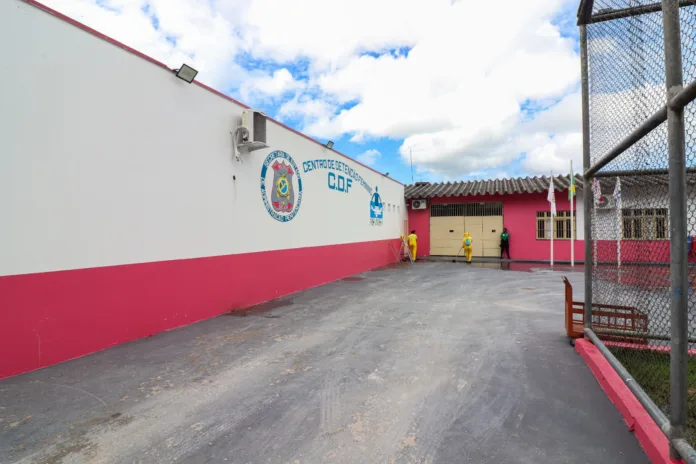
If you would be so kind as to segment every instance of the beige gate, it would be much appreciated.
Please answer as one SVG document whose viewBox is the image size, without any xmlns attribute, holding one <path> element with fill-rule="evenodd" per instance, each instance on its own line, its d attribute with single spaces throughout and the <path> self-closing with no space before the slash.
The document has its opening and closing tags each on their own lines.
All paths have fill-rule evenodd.
<svg viewBox="0 0 696 464">
<path fill-rule="evenodd" d="M 498 203 L 461 203 L 450 205 L 431 205 L 430 232 L 430 254 L 434 256 L 454 256 L 459 252 L 462 244 L 464 232 L 469 232 L 474 242 L 473 251 L 473 256 L 494 257 L 500 256 L 500 235 L 503 227 L 502 204 Z"/>
<path fill-rule="evenodd" d="M 452 256 L 456 255 L 461 247 L 464 231 L 464 217 L 431 217 L 430 222 L 430 254 L 434 256 Z"/>
</svg>

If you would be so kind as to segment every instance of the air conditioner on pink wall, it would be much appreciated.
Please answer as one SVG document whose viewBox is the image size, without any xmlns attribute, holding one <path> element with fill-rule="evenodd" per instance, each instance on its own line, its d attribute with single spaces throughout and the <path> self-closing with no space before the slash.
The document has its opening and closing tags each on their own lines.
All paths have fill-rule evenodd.
<svg viewBox="0 0 696 464">
<path fill-rule="evenodd" d="M 427 204 L 425 199 L 418 199 L 416 200 L 412 200 L 411 202 L 411 206 L 413 210 L 422 210 L 426 209 Z"/>
</svg>

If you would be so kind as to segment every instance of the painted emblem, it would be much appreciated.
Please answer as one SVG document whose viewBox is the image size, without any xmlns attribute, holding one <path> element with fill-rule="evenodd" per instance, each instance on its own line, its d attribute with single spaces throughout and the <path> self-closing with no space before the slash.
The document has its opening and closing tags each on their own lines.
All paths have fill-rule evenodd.
<svg viewBox="0 0 696 464">
<path fill-rule="evenodd" d="M 274 151 L 268 155 L 263 165 L 260 178 L 262 199 L 267 210 L 272 217 L 281 222 L 287 222 L 293 219 L 299 210 L 302 197 L 302 181 L 300 177 L 299 170 L 291 156 L 282 151 Z"/>
<path fill-rule="evenodd" d="M 370 203 L 370 219 L 371 225 L 383 225 L 383 204 L 380 196 L 378 192 L 378 187 L 375 187 L 375 193 L 372 195 Z"/>
</svg>

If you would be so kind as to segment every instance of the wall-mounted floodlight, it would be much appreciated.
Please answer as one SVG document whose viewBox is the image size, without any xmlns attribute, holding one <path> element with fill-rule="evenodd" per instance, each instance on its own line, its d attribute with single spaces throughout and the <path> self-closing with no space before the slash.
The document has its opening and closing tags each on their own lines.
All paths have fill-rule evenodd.
<svg viewBox="0 0 696 464">
<path fill-rule="evenodd" d="M 326 145 L 326 146 L 328 149 L 332 149 L 334 145 L 334 142 L 332 141 L 328 141 Z"/>
<path fill-rule="evenodd" d="M 173 70 L 175 71 L 177 77 L 189 83 L 192 83 L 199 72 L 186 64 L 182 64 L 181 68 Z"/>
</svg>

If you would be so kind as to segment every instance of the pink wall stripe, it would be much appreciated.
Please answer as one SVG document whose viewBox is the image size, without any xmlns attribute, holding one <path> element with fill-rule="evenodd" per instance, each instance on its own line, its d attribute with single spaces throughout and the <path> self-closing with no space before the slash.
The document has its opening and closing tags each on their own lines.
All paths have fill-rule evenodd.
<svg viewBox="0 0 696 464">
<path fill-rule="evenodd" d="M 240 309 L 394 262 L 395 258 L 389 244 L 398 245 L 398 240 L 379 241 L 160 262 L 0 277 L 0 294 L 3 300 L 0 321 L 0 378 L 36 369 L 215 316 L 233 310 Z"/>
</svg>

